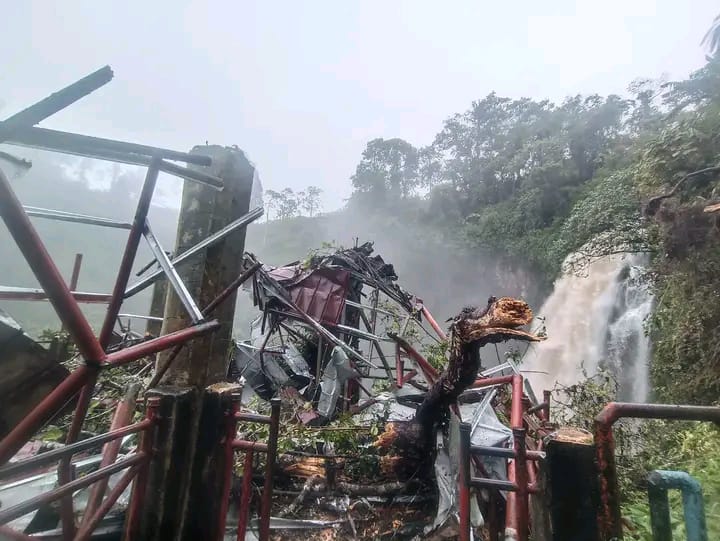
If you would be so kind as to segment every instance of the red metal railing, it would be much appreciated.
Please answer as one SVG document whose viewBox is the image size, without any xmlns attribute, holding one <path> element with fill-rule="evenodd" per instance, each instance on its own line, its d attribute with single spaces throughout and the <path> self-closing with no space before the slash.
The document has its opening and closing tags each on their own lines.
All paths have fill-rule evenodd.
<svg viewBox="0 0 720 541">
<path fill-rule="evenodd" d="M 598 524 L 601 541 L 622 540 L 623 535 L 620 508 L 620 501 L 615 459 L 615 442 L 612 428 L 615 422 L 622 418 L 634 418 L 703 421 L 720 423 L 720 407 L 610 402 L 595 419 L 595 441 L 600 484 L 600 508 L 598 512 Z"/>
<path fill-rule="evenodd" d="M 527 541 L 529 533 L 529 494 L 535 491 L 536 468 L 531 464 L 542 458 L 543 452 L 527 450 L 524 414 L 533 413 L 539 416 L 541 421 L 549 421 L 550 397 L 549 391 L 544 393 L 545 402 L 530 408 L 523 392 L 524 379 L 520 374 L 479 379 L 472 386 L 478 388 L 510 384 L 512 390 L 510 423 L 513 435 L 513 449 L 478 446 L 471 445 L 471 425 L 467 423 L 460 423 L 458 488 L 459 486 L 459 541 L 467 541 L 471 540 L 470 505 L 472 488 L 508 491 L 505 522 L 506 532 L 513 532 L 517 541 Z M 472 476 L 470 463 L 481 456 L 493 456 L 511 459 L 508 465 L 508 481 Z M 490 534 L 496 539 L 499 532 L 495 531 Z"/>
<path fill-rule="evenodd" d="M 231 409 L 228 413 L 226 429 L 225 448 L 225 472 L 222 496 L 223 507 L 220 516 L 220 523 L 217 540 L 221 541 L 224 537 L 226 520 L 230 499 L 230 491 L 232 484 L 234 457 L 235 451 L 244 451 L 242 487 L 238 507 L 237 541 L 244 541 L 249 521 L 249 513 L 253 487 L 252 482 L 254 454 L 259 452 L 267 454 L 259 519 L 259 541 L 268 541 L 270 529 L 270 517 L 272 500 L 274 468 L 277 460 L 277 448 L 280 419 L 280 398 L 271 399 L 271 412 L 269 416 L 239 412 L 240 400 L 240 392 L 234 398 Z M 265 424 L 269 425 L 269 434 L 267 443 L 236 439 L 238 421 Z"/>
<path fill-rule="evenodd" d="M 36 539 L 7 527 L 8 523 L 51 502 L 69 497 L 78 490 L 96 484 L 101 487 L 96 506 L 87 508 L 81 528 L 73 534 L 70 538 L 76 541 L 86 541 L 103 518 L 107 514 L 130 483 L 134 481 L 133 491 L 128 510 L 126 525 L 127 539 L 134 539 L 133 535 L 137 532 L 138 513 L 142 505 L 142 496 L 148 468 L 152 453 L 153 432 L 156 425 L 155 414 L 158 403 L 157 399 L 148 399 L 146 417 L 143 421 L 118 428 L 107 433 L 65 446 L 0 468 L 0 480 L 10 478 L 29 473 L 58 461 L 70 460 L 72 456 L 103 443 L 119 447 L 120 439 L 130 434 L 140 433 L 140 441 L 134 454 L 128 458 L 118 461 L 103 460 L 98 470 L 77 479 L 73 479 L 48 492 L 7 508 L 0 510 L 0 534 L 13 539 Z M 102 498 L 110 476 L 124 470 L 128 470 L 103 500 Z M 74 517 L 61 513 L 63 532 L 69 531 L 66 521 L 74 521 Z"/>
</svg>

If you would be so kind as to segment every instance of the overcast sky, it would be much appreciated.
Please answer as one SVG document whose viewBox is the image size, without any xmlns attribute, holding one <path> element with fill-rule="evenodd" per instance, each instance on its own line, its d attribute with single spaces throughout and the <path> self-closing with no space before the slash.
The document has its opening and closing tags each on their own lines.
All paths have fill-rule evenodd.
<svg viewBox="0 0 720 541">
<path fill-rule="evenodd" d="M 257 165 L 265 188 L 321 186 L 327 211 L 340 205 L 350 192 L 349 178 L 367 141 L 377 137 L 401 137 L 418 146 L 430 143 L 445 119 L 493 90 L 502 95 L 560 99 L 574 93 L 621 93 L 636 77 L 682 78 L 705 61 L 700 42 L 720 8 L 716 0 L 494 1 L 415 0 L 411 1 L 235 1 L 217 2 L 182 0 L 105 2 L 97 0 L 59 2 L 7 0 L 2 16 L 3 63 L 0 72 L 0 115 L 6 116 L 108 63 L 116 78 L 104 88 L 45 122 L 42 126 L 186 150 L 199 143 L 238 144 Z"/>
</svg>

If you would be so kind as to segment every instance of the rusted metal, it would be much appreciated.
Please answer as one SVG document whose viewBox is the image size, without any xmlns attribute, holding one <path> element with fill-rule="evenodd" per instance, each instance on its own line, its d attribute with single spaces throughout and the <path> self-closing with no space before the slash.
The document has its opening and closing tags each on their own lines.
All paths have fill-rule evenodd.
<svg viewBox="0 0 720 541">
<path fill-rule="evenodd" d="M 252 497 L 252 484 L 253 464 L 254 454 L 252 450 L 246 450 L 243 465 L 243 473 L 242 488 L 238 506 L 238 516 L 237 541 L 245 541 L 249 517 L 250 505 Z"/>
<path fill-rule="evenodd" d="M 131 540 L 137 539 L 140 529 L 140 520 L 143 503 L 146 496 L 149 467 L 149 460 L 143 464 L 138 472 L 134 483 L 125 521 L 125 532 L 124 539 Z M 140 453 L 152 459 L 155 430 L 148 430 L 143 433 L 138 448 Z M 155 425 L 158 408 L 160 404 L 160 397 L 151 397 L 147 399 L 146 420 Z"/>
<path fill-rule="evenodd" d="M 113 78 L 113 72 L 109 66 L 105 66 L 45 98 L 8 118 L 0 124 L 0 142 L 4 142 L 18 127 L 32 126 L 53 115 L 108 83 Z"/>
<path fill-rule="evenodd" d="M 131 383 L 126 390 L 125 394 L 122 399 L 118 402 L 110 427 L 111 432 L 128 425 L 132 420 L 140 387 L 140 383 Z M 83 527 L 87 525 L 87 521 L 93 516 L 94 512 L 100 504 L 107 489 L 109 479 L 103 479 L 93 486 L 89 495 L 84 514 L 82 524 Z M 104 445 L 102 453 L 102 459 L 99 467 L 105 467 L 115 462 L 117 458 L 122 442 L 122 439 L 116 439 Z"/>
<path fill-rule="evenodd" d="M 101 521 L 109 511 L 136 476 L 142 466 L 134 466 L 129 469 L 115 485 L 96 511 L 90 514 L 87 508 L 83 517 L 83 524 L 78 531 L 73 541 L 86 541 L 91 538 L 93 532 Z M 104 479 L 107 483 L 108 478 Z"/>
<path fill-rule="evenodd" d="M 270 516 L 272 503 L 273 479 L 275 465 L 277 458 L 277 449 L 280 418 L 280 413 L 281 401 L 278 397 L 271 400 L 271 420 L 268 439 L 268 449 L 266 461 L 265 477 L 261 505 L 259 525 L 259 541 L 268 541 L 270 530 Z"/>
<path fill-rule="evenodd" d="M 107 467 L 93 472 L 55 489 L 32 498 L 16 505 L 0 510 L 0 524 L 5 524 L 39 508 L 41 506 L 56 500 L 67 494 L 71 494 L 76 491 L 92 484 L 103 478 L 138 464 L 146 463 L 148 459 L 147 455 L 141 452 L 129 458 L 125 459 Z"/>
<path fill-rule="evenodd" d="M 595 441 L 600 482 L 600 508 L 598 514 L 598 524 L 601 541 L 622 540 L 623 535 L 620 508 L 620 500 L 615 459 L 615 444 L 612 426 L 619 418 L 634 418 L 680 420 L 707 421 L 720 423 L 720 407 L 610 402 L 595 419 Z"/>
<path fill-rule="evenodd" d="M 216 534 L 217 541 L 222 541 L 225 536 L 225 527 L 228 510 L 233 477 L 234 455 L 234 450 L 233 445 L 237 432 L 237 420 L 235 415 L 238 411 L 242 394 L 242 390 L 231 394 L 229 407 L 225 414 L 225 433 L 223 445 L 224 445 L 224 466 L 223 484 L 220 497 L 220 513 L 218 527 Z"/>
<path fill-rule="evenodd" d="M 109 343 L 123 300 L 123 295 L 128 282 L 143 233 L 152 198 L 159 173 L 160 158 L 153 158 L 152 162 L 147 171 L 140 195 L 132 225 L 127 239 L 125 248 L 116 279 L 112 294 L 112 298 L 108 306 L 105 318 L 98 339 L 102 347 L 106 348 Z"/>
</svg>

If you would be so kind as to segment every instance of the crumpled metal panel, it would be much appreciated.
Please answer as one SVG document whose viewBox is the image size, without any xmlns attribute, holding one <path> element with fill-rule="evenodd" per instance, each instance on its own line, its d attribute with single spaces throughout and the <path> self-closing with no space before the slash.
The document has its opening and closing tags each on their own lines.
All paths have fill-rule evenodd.
<svg viewBox="0 0 720 541">
<path fill-rule="evenodd" d="M 473 404 L 465 404 L 460 406 L 460 413 L 463 421 L 471 424 L 471 444 L 477 446 L 500 447 L 505 448 L 509 447 L 512 437 L 512 431 L 498 420 L 497 415 L 490 404 L 496 393 L 494 389 L 488 391 L 480 402 Z M 480 459 L 489 477 L 501 480 L 507 480 L 507 460 L 501 457 L 488 457 L 482 456 Z"/>
<path fill-rule="evenodd" d="M 330 417 L 334 411 L 339 397 L 342 391 L 343 385 L 348 379 L 358 378 L 361 376 L 352 367 L 349 359 L 347 355 L 340 347 L 336 346 L 332 351 L 330 360 L 324 371 L 320 387 L 321 391 L 317 409 L 318 413 L 325 417 Z"/>
<path fill-rule="evenodd" d="M 350 280 L 350 271 L 344 269 L 323 267 L 308 271 L 304 271 L 298 266 L 275 268 L 268 274 L 288 291 L 293 302 L 310 317 L 322 324 L 333 325 L 340 323 L 344 308 Z"/>
<path fill-rule="evenodd" d="M 458 534 L 459 519 L 458 514 L 458 488 L 457 479 L 459 467 L 458 462 L 459 453 L 458 449 L 459 439 L 459 419 L 452 413 L 447 441 L 442 434 L 438 433 L 436 446 L 437 454 L 434 466 L 436 480 L 438 488 L 438 507 L 434 521 L 424 529 L 429 539 L 439 539 L 456 538 Z M 471 498 L 470 509 L 470 519 L 473 527 L 480 527 L 485 523 L 475 498 Z"/>
<path fill-rule="evenodd" d="M 274 346 L 272 350 L 266 350 L 260 359 L 259 348 L 251 344 L 241 342 L 236 344 L 232 362 L 236 377 L 244 377 L 250 384 L 255 392 L 262 398 L 268 400 L 274 396 L 279 387 L 293 387 L 301 389 L 309 384 L 312 380 L 308 365 L 296 347 L 291 343 L 286 343 L 279 352 Z"/>
</svg>

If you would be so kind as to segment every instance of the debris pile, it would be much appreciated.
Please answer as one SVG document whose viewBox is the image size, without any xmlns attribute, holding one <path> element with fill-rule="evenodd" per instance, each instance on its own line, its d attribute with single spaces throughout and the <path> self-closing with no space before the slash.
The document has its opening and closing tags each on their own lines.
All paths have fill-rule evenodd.
<svg viewBox="0 0 720 541">
<path fill-rule="evenodd" d="M 318 530 L 318 538 L 354 539 L 447 537 L 458 534 L 458 474 L 457 429 L 461 421 L 471 424 L 471 445 L 510 448 L 514 436 L 508 424 L 516 400 L 488 376 L 520 374 L 512 358 L 486 369 L 481 366 L 480 347 L 512 339 L 536 342 L 544 337 L 521 329 L 532 321 L 532 312 L 525 302 L 508 298 L 491 298 L 483 309 L 465 308 L 450 323 L 448 337 L 419 298 L 400 288 L 394 267 L 374 252 L 372 242 L 346 249 L 334 249 L 282 267 L 260 266 L 253 255 L 246 255 L 245 267 L 259 266 L 249 288 L 260 314 L 252 323 L 249 338 L 235 344 L 229 374 L 231 379 L 245 384 L 244 404 L 249 412 L 265 413 L 270 397 L 282 398 L 282 418 L 272 526 L 285 540 L 297 537 L 297 529 Z M 537 439 L 549 433 L 548 417 L 527 383 L 524 398 L 539 413 L 528 438 L 528 449 L 538 449 Z M 478 470 L 487 478 L 508 481 L 508 459 L 489 455 L 475 462 Z M 484 505 L 472 504 L 472 523 L 479 528 L 490 507 L 505 505 L 485 495 Z M 265 441 L 265 429 L 240 423 L 241 439 Z"/>
</svg>

